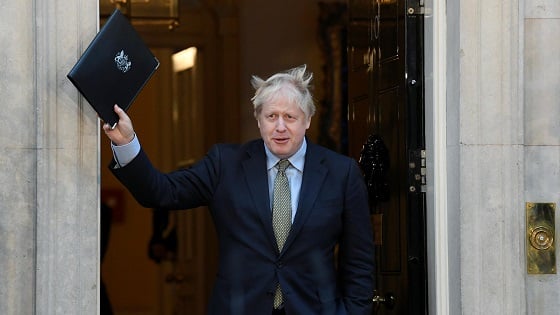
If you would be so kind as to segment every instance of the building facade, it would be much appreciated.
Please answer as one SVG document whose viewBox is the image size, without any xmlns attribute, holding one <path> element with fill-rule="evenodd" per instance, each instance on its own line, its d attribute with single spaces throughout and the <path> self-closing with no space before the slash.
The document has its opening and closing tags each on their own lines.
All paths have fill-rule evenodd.
<svg viewBox="0 0 560 315">
<path fill-rule="evenodd" d="M 560 109 L 558 95 L 560 43 L 554 37 L 560 29 L 560 5 L 554 0 L 480 1 L 425 0 L 426 38 L 426 114 L 428 145 L 428 237 L 430 314 L 555 314 L 560 305 L 560 280 L 557 274 L 527 274 L 527 233 L 525 207 L 527 202 L 558 203 L 560 198 Z M 99 171 L 99 149 L 100 129 L 96 115 L 66 78 L 66 74 L 98 29 L 97 1 L 79 0 L 68 2 L 36 1 L 2 1 L 0 15 L 1 42 L 0 61 L 2 72 L 0 87 L 2 131 L 0 135 L 0 198 L 0 314 L 97 314 L 99 278 L 98 245 Z"/>
</svg>

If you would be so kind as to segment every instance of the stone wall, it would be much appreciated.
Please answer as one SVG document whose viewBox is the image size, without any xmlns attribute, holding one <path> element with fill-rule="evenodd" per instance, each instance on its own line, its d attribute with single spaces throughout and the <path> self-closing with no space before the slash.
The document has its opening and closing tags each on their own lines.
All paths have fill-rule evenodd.
<svg viewBox="0 0 560 315">
<path fill-rule="evenodd" d="M 524 67 L 524 118 L 523 122 L 524 136 L 524 176 L 523 181 L 525 189 L 524 195 L 527 202 L 551 202 L 556 203 L 556 236 L 559 229 L 560 177 L 560 92 L 558 88 L 560 80 L 560 42 L 557 37 L 560 32 L 560 2 L 552 0 L 525 0 L 524 13 L 522 24 L 524 31 L 523 61 Z M 560 279 L 556 273 L 549 275 L 527 275 L 526 294 L 528 314 L 557 314 L 560 307 Z M 558 235 L 554 241 L 557 245 Z"/>
<path fill-rule="evenodd" d="M 97 1 L 79 0 L 67 2 L 35 1 L 3 1 L 0 5 L 0 41 L 2 45 L 0 52 L 0 96 L 1 102 L 0 121 L 2 129 L 0 135 L 0 253 L 0 314 L 97 314 L 98 276 L 98 236 L 99 178 L 98 145 L 99 125 L 96 115 L 78 95 L 77 91 L 66 78 L 68 71 L 97 31 Z"/>
<path fill-rule="evenodd" d="M 461 2 L 460 29 L 460 59 L 459 136 L 460 154 L 459 161 L 460 175 L 459 208 L 448 211 L 459 211 L 461 223 L 461 276 L 462 310 L 464 314 L 523 314 L 525 310 L 524 219 L 524 185 L 523 181 L 524 139 L 524 122 L 521 80 L 523 69 L 519 59 L 522 55 L 522 44 L 520 28 L 519 1 L 507 2 L 498 0 L 471 3 Z"/>
<path fill-rule="evenodd" d="M 555 37 L 560 30 L 560 5 L 551 0 L 532 0 L 508 2 L 494 0 L 479 2 L 461 2 L 459 9 L 459 31 L 451 36 L 459 36 L 459 103 L 447 103 L 448 108 L 458 108 L 459 126 L 450 127 L 458 130 L 459 160 L 459 195 L 453 196 L 460 208 L 447 210 L 460 213 L 460 278 L 454 279 L 461 282 L 461 309 L 463 314 L 556 314 L 560 305 L 558 292 L 559 280 L 558 275 L 528 275 L 526 269 L 526 241 L 525 202 L 559 202 L 560 132 L 559 121 L 558 90 L 560 45 Z"/>
</svg>

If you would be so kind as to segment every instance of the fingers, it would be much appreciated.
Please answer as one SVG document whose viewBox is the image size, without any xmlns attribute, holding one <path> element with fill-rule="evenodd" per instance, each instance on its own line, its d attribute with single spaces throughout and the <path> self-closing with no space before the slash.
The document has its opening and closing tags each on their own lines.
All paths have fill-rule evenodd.
<svg viewBox="0 0 560 315">
<path fill-rule="evenodd" d="M 108 123 L 103 123 L 102 128 L 107 137 L 114 143 L 118 145 L 126 144 L 128 140 L 129 136 L 127 135 L 127 131 L 129 128 L 132 129 L 131 127 L 130 120 L 124 111 L 118 105 L 114 105 L 114 111 L 119 116 L 119 120 L 115 127 L 114 127 Z"/>
<path fill-rule="evenodd" d="M 127 115 L 125 111 L 116 104 L 114 106 L 114 112 L 118 115 L 119 119 L 119 121 L 130 121 L 130 119 L 128 115 Z"/>
<path fill-rule="evenodd" d="M 115 112 L 119 118 L 118 122 L 114 128 L 108 124 L 104 124 L 103 128 L 106 134 L 111 140 L 114 143 L 118 145 L 123 145 L 128 143 L 133 140 L 134 136 L 134 131 L 131 120 L 125 111 L 116 104 L 113 106 Z"/>
</svg>

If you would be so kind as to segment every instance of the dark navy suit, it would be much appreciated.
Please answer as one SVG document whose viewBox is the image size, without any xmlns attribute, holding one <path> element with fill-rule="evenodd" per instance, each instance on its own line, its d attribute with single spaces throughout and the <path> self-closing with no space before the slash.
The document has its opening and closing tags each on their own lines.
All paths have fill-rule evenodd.
<svg viewBox="0 0 560 315">
<path fill-rule="evenodd" d="M 232 314 L 271 314 L 275 285 L 279 281 L 285 296 L 285 310 L 287 315 L 337 314 L 372 314 L 374 248 L 365 183 L 356 162 L 350 158 L 308 142 L 299 203 L 291 230 L 282 251 L 278 252 L 272 226 L 272 219 L 267 180 L 266 157 L 263 140 L 255 140 L 242 145 L 221 144 L 213 146 L 206 156 L 190 168 L 163 175 L 154 168 L 143 151 L 125 167 L 111 170 L 142 205 L 150 208 L 185 209 L 209 205 L 219 240 L 220 259 L 218 273 L 208 307 L 209 314 L 221 315 Z"/>
</svg>

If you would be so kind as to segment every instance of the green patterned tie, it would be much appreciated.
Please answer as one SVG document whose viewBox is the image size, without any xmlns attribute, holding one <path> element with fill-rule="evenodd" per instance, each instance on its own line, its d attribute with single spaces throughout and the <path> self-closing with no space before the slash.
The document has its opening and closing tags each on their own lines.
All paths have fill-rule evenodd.
<svg viewBox="0 0 560 315">
<path fill-rule="evenodd" d="M 273 199 L 272 220 L 274 233 L 276 238 L 279 251 L 281 251 L 291 228 L 291 219 L 292 215 L 291 210 L 291 194 L 288 179 L 286 175 L 285 170 L 289 167 L 290 163 L 287 159 L 282 159 L 277 163 L 278 172 L 275 179 L 274 186 Z M 283 302 L 283 297 L 278 283 L 274 299 L 274 307 L 275 309 L 281 306 Z"/>
</svg>

